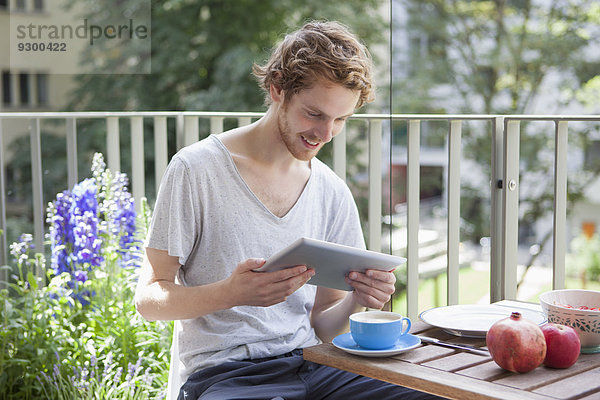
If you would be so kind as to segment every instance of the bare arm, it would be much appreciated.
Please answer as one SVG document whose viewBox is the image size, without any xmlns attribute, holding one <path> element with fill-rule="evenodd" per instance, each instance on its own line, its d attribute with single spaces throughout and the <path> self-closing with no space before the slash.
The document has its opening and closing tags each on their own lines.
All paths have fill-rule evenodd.
<svg viewBox="0 0 600 400">
<path fill-rule="evenodd" d="M 176 274 L 181 266 L 177 257 L 170 256 L 166 251 L 146 248 L 146 256 L 140 274 L 135 296 L 136 309 L 147 320 L 168 320 L 189 319 L 241 305 L 268 306 L 281 302 L 303 285 L 314 275 L 314 271 L 301 266 L 268 273 L 252 271 L 265 263 L 263 259 L 249 259 L 241 262 L 227 279 L 206 285 L 186 287 L 175 283 Z"/>
<path fill-rule="evenodd" d="M 339 290 L 322 287 L 318 287 L 314 306 L 311 315 L 311 323 L 318 337 L 325 342 L 330 342 L 338 335 L 348 331 L 348 317 L 353 313 L 364 310 L 364 307 L 354 301 L 352 292 L 347 292 Z"/>
<path fill-rule="evenodd" d="M 380 309 L 389 301 L 395 289 L 395 277 L 392 272 L 388 272 L 373 270 L 369 270 L 365 273 L 352 272 L 345 281 L 355 289 L 351 293 L 322 287 L 318 288 L 313 309 L 311 313 L 311 323 L 317 335 L 323 342 L 329 342 L 338 335 L 348 331 L 349 325 L 348 317 L 355 312 L 363 311 L 365 307 Z"/>
</svg>

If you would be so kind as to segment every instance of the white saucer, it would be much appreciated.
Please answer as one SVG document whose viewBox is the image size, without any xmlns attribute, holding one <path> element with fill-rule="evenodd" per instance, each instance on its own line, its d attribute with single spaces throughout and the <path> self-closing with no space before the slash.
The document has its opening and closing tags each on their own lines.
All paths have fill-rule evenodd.
<svg viewBox="0 0 600 400">
<path fill-rule="evenodd" d="M 336 347 L 351 354 L 370 357 L 387 357 L 401 353 L 415 348 L 419 346 L 421 342 L 420 338 L 411 334 L 406 334 L 400 337 L 394 346 L 386 349 L 378 350 L 365 349 L 356 344 L 351 335 L 351 333 L 346 333 L 341 335 L 340 335 L 333 339 L 332 344 Z"/>
</svg>

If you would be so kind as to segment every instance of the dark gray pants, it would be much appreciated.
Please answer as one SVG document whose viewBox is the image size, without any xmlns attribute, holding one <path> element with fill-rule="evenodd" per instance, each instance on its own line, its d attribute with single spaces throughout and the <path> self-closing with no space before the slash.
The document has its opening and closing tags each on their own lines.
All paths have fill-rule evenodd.
<svg viewBox="0 0 600 400">
<path fill-rule="evenodd" d="M 296 400 L 339 399 L 344 400 L 405 399 L 409 400 L 426 399 L 439 399 L 438 397 L 325 366 L 303 360 L 301 349 L 291 353 L 271 358 L 231 362 L 205 369 L 191 375 L 180 391 L 179 400 L 193 400 L 274 399 Z"/>
</svg>

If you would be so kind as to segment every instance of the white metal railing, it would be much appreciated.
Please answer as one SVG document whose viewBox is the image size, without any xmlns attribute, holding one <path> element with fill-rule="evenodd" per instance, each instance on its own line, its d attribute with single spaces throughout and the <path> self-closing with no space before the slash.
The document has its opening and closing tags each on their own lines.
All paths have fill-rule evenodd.
<svg viewBox="0 0 600 400">
<path fill-rule="evenodd" d="M 491 218 L 490 301 L 516 298 L 517 274 L 520 122 L 525 121 L 552 121 L 555 126 L 555 186 L 553 272 L 553 288 L 561 288 L 565 285 L 567 148 L 568 121 L 600 121 L 600 116 L 457 115 L 444 115 L 356 114 L 351 119 L 367 122 L 369 143 L 368 248 L 381 252 L 382 240 L 382 184 L 383 138 L 389 134 L 383 131 L 383 122 L 405 121 L 408 128 L 407 157 L 407 300 L 409 317 L 414 318 L 418 315 L 418 237 L 420 218 L 420 185 L 419 181 L 421 126 L 424 121 L 448 122 L 447 233 L 447 304 L 456 304 L 458 300 L 461 140 L 464 121 L 485 121 L 490 123 L 492 172 L 490 179 Z M 112 170 L 120 170 L 119 119 L 129 119 L 132 145 L 131 191 L 137 203 L 145 195 L 144 178 L 144 117 L 154 120 L 155 158 L 155 175 L 158 183 L 168 163 L 167 142 L 167 118 L 175 119 L 177 149 L 199 140 L 199 119 L 210 120 L 210 133 L 222 133 L 224 119 L 237 119 L 239 125 L 245 125 L 264 114 L 247 112 L 58 112 L 54 113 L 0 113 L 0 229 L 6 229 L 5 160 L 3 140 L 3 122 L 13 119 L 28 120 L 31 143 L 34 237 L 36 248 L 43 248 L 45 203 L 42 197 L 42 172 L 40 119 L 64 120 L 66 128 L 68 185 L 72 187 L 78 181 L 77 168 L 77 119 L 102 119 L 106 120 L 107 166 Z M 346 132 L 344 131 L 333 140 L 333 168 L 340 177 L 346 179 Z M 4 234 L 0 246 L 0 265 L 7 263 L 7 242 Z"/>
</svg>

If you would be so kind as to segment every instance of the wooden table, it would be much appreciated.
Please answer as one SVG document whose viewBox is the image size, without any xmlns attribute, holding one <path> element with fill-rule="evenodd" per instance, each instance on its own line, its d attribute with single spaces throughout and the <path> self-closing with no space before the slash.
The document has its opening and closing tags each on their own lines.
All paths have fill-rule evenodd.
<svg viewBox="0 0 600 400">
<path fill-rule="evenodd" d="M 513 399 L 517 400 L 530 399 L 600 399 L 600 354 L 581 354 L 576 364 L 567 369 L 553 369 L 542 366 L 528 373 L 518 374 L 503 370 L 490 357 L 452 349 L 438 345 L 422 343 L 421 347 L 387 358 L 374 358 L 351 355 L 327 343 L 304 349 L 304 358 L 310 361 L 348 371 L 365 376 L 454 399 Z M 420 321 L 413 321 L 412 334 L 418 334 L 458 343 L 474 345 L 485 348 L 485 339 L 473 339 L 454 336 Z"/>
</svg>

